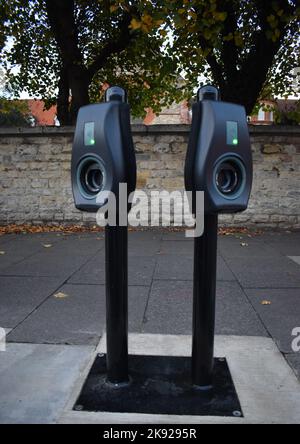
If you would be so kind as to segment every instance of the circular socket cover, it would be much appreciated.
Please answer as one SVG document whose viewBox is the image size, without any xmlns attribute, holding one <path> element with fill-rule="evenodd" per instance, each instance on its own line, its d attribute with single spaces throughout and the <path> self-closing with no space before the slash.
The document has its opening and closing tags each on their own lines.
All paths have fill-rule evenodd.
<svg viewBox="0 0 300 444">
<path fill-rule="evenodd" d="M 234 156 L 224 156 L 218 160 L 215 166 L 214 171 L 213 178 L 214 185 L 217 191 L 223 198 L 231 200 L 238 198 L 241 195 L 245 188 L 246 182 L 246 170 L 244 165 L 242 161 L 238 158 Z"/>
<path fill-rule="evenodd" d="M 102 162 L 97 157 L 89 156 L 81 160 L 78 166 L 77 171 L 77 182 L 79 190 L 83 197 L 87 199 L 93 199 L 103 190 L 105 182 L 105 169 Z"/>
</svg>

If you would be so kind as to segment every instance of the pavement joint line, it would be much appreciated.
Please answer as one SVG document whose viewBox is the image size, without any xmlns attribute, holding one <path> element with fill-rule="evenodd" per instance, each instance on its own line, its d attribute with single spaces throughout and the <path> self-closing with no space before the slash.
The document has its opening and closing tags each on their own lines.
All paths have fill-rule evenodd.
<svg viewBox="0 0 300 444">
<path fill-rule="evenodd" d="M 155 264 L 153 268 L 152 276 L 151 277 L 151 281 L 148 292 L 147 300 L 145 306 L 140 328 L 141 333 L 143 330 L 143 326 L 147 323 L 147 319 L 146 315 L 149 305 L 153 284 L 155 280 L 154 278 L 158 264 L 158 259 L 159 255 L 155 255 Z M 161 238 L 160 245 L 163 242 Z"/>
<path fill-rule="evenodd" d="M 191 279 L 185 279 L 179 278 L 181 279 L 169 278 L 157 278 L 153 279 L 154 283 L 156 281 L 170 281 L 177 282 L 175 281 L 182 282 L 193 282 L 193 277 L 189 278 Z M 221 279 L 217 279 L 217 282 L 224 282 L 229 283 L 236 282 L 236 280 Z M 290 288 L 292 287 L 287 287 Z M 256 288 L 258 288 L 257 286 Z"/>
<path fill-rule="evenodd" d="M 33 253 L 27 256 L 25 256 L 21 259 L 18 261 L 12 263 L 6 267 L 4 267 L 3 271 L 7 270 L 9 267 L 18 265 L 19 264 L 25 260 L 29 259 L 38 253 L 44 250 L 41 249 L 43 248 L 39 249 Z M 5 275 L 1 274 L 1 270 L 0 272 L 0 276 L 7 276 Z M 26 276 L 22 276 L 20 277 L 24 277 Z M 41 246 L 42 248 L 42 243 Z"/>
<path fill-rule="evenodd" d="M 291 286 L 285 287 L 265 287 L 257 286 L 253 287 L 245 286 L 241 288 L 244 288 L 246 291 L 247 289 L 252 290 L 256 290 L 254 289 L 261 290 L 295 290 L 300 289 L 300 286 L 292 287 Z"/>
<path fill-rule="evenodd" d="M 84 344 L 69 343 L 65 342 L 64 343 L 60 342 L 23 342 L 19 340 L 17 341 L 11 341 L 7 342 L 7 345 L 22 345 L 35 346 L 33 345 L 42 346 L 47 346 L 64 347 L 64 346 L 71 347 L 91 347 L 96 349 L 97 347 L 98 346 L 92 343 Z M 100 341 L 101 339 L 102 335 L 101 337 L 100 335 Z"/>
<path fill-rule="evenodd" d="M 282 353 L 283 356 L 287 364 L 293 372 L 298 380 L 299 380 L 299 384 L 300 382 L 300 376 L 296 368 L 293 367 L 291 362 L 288 361 L 288 357 L 290 356 L 297 355 L 297 353 Z"/>
<path fill-rule="evenodd" d="M 86 283 L 82 282 L 78 283 L 70 282 L 68 281 L 66 285 L 71 286 L 80 286 L 97 287 L 105 287 L 105 283 Z M 149 286 L 150 285 L 130 284 L 129 283 L 128 287 L 135 287 L 140 288 L 138 287 L 148 288 Z"/>
<path fill-rule="evenodd" d="M 52 292 L 47 296 L 46 296 L 44 300 L 39 304 L 21 321 L 15 326 L 9 334 L 13 333 L 20 325 L 24 322 L 35 312 L 47 301 L 62 287 L 67 284 L 67 281 L 85 265 L 89 262 L 90 259 L 89 259 L 77 269 L 64 281 Z M 102 247 L 91 257 L 93 258 L 95 257 L 102 248 Z M 52 278 L 56 276 L 50 276 L 52 277 L 47 277 Z M 31 277 L 29 276 L 22 276 L 25 277 Z"/>
</svg>

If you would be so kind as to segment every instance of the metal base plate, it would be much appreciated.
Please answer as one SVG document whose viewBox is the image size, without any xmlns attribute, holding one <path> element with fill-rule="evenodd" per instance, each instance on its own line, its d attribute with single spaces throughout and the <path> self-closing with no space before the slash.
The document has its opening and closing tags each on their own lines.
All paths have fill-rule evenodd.
<svg viewBox="0 0 300 444">
<path fill-rule="evenodd" d="M 108 383 L 106 377 L 106 355 L 98 355 L 93 365 L 73 410 L 77 410 L 93 412 L 110 412 L 179 415 L 243 417 L 239 400 L 225 359 L 215 359 L 214 374 L 214 388 L 209 391 L 202 391 L 192 386 L 190 373 L 191 359 L 186 357 L 152 356 L 145 356 L 133 355 L 129 356 L 129 370 L 131 381 L 127 386 L 115 387 Z"/>
</svg>

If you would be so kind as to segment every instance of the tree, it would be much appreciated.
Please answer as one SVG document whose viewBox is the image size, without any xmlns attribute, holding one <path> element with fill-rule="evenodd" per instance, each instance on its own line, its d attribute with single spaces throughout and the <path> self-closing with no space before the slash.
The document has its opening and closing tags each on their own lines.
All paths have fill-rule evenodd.
<svg viewBox="0 0 300 444">
<path fill-rule="evenodd" d="M 134 116 L 143 116 L 146 107 L 151 107 L 156 112 L 175 101 L 193 96 L 201 76 L 219 86 L 223 100 L 244 104 L 249 115 L 267 85 L 271 88 L 273 94 L 291 93 L 292 78 L 291 70 L 299 64 L 300 45 L 299 8 L 296 0 L 127 0 L 10 0 L 0 13 L 5 19 L 0 30 L 0 50 L 4 34 L 11 37 L 9 43 L 0 53 L 10 79 L 10 85 L 16 96 L 24 90 L 35 96 L 41 96 L 49 106 L 57 102 L 59 119 L 62 124 L 74 124 L 79 106 L 99 100 L 103 94 L 102 85 L 117 83 L 128 89 Z M 183 76 L 185 82 L 178 83 L 178 76 Z M 13 65 L 20 67 L 18 72 L 12 70 Z"/>
<path fill-rule="evenodd" d="M 223 100 L 238 103 L 243 103 L 249 115 L 266 84 L 271 88 L 273 94 L 288 94 L 292 92 L 292 69 L 300 65 L 300 9 L 296 0 L 221 0 L 195 1 L 181 0 L 173 3 L 174 9 L 172 16 L 174 31 L 174 40 L 173 51 L 177 54 L 186 73 L 186 77 L 189 85 L 198 85 L 198 74 L 204 70 L 206 77 L 219 86 Z"/>
<path fill-rule="evenodd" d="M 21 126 L 30 126 L 32 119 L 29 109 L 28 104 L 24 101 L 14 101 L 8 99 L 9 95 L 9 91 L 6 84 L 4 71 L 0 67 L 0 127 Z"/>
<path fill-rule="evenodd" d="M 15 127 L 20 126 L 22 127 L 27 126 L 31 126 L 31 118 L 30 113 L 28 107 L 26 103 L 21 101 L 12 101 L 2 97 L 0 97 L 0 127 Z"/>
<path fill-rule="evenodd" d="M 8 11 L 9 9 L 7 3 L 4 3 L 4 2 L 0 4 L 0 51 L 3 48 L 6 40 L 6 23 L 8 19 Z"/>
<path fill-rule="evenodd" d="M 158 111 L 163 104 L 168 104 L 171 97 L 176 97 L 179 93 L 176 89 L 176 62 L 161 49 L 165 38 L 156 31 L 161 24 L 158 11 L 151 17 L 155 5 L 149 2 L 147 7 L 141 6 L 146 2 L 122 0 L 118 2 L 86 0 L 32 0 L 28 2 L 23 0 L 11 0 L 7 23 L 7 35 L 13 36 L 9 46 L 2 51 L 2 56 L 10 78 L 10 85 L 16 96 L 22 91 L 27 91 L 33 95 L 42 97 L 48 106 L 57 103 L 60 124 L 74 124 L 79 107 L 100 99 L 103 92 L 101 85 L 117 83 L 128 90 L 134 115 L 144 114 L 148 105 Z M 134 24 L 139 19 L 143 25 L 136 28 Z M 12 71 L 11 66 L 19 66 L 19 72 Z"/>
</svg>

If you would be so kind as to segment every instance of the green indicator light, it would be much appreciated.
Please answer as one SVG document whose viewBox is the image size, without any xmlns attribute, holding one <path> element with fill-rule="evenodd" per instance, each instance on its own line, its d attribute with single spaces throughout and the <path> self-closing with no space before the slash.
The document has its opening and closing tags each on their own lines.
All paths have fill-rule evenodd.
<svg viewBox="0 0 300 444">
<path fill-rule="evenodd" d="M 95 123 L 93 122 L 88 122 L 84 124 L 84 145 L 87 146 L 92 146 L 96 144 L 95 135 Z"/>
<path fill-rule="evenodd" d="M 227 121 L 226 124 L 226 139 L 227 145 L 232 146 L 237 146 L 239 143 L 238 122 L 234 121 Z"/>
</svg>

